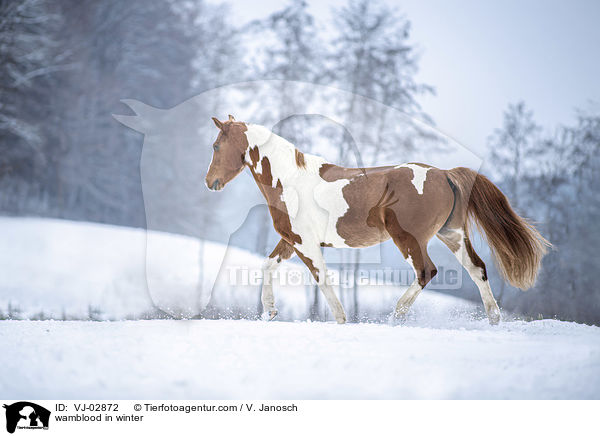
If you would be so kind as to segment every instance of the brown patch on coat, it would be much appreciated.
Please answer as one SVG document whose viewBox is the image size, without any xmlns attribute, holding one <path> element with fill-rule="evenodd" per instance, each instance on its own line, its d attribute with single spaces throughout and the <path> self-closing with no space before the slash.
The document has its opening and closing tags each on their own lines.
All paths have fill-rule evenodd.
<svg viewBox="0 0 600 436">
<path fill-rule="evenodd" d="M 429 281 L 437 274 L 437 270 L 428 255 L 427 250 L 427 242 L 419 241 L 415 236 L 403 229 L 399 223 L 395 212 L 391 209 L 387 208 L 384 213 L 384 221 L 386 229 L 391 236 L 395 244 L 400 250 L 406 259 L 410 258 L 415 271 L 416 276 L 421 287 L 424 288 Z"/>
<path fill-rule="evenodd" d="M 318 284 L 319 280 L 319 270 L 314 267 L 313 260 L 307 257 L 298 250 L 294 249 L 296 253 L 299 257 L 305 264 L 308 268 L 313 276 L 317 282 Z"/>
<path fill-rule="evenodd" d="M 275 190 L 275 194 L 279 200 L 273 201 L 269 201 L 269 208 L 276 231 L 287 241 L 292 244 L 301 244 L 302 240 L 301 236 L 293 232 L 287 208 L 284 202 L 280 199 L 283 191 L 283 189 L 280 181 L 278 181 Z"/>
<path fill-rule="evenodd" d="M 260 182 L 264 185 L 272 186 L 272 181 L 273 181 L 269 159 L 267 157 L 263 157 L 261 161 L 261 166 L 262 170 L 260 175 L 259 176 Z M 280 182 L 278 181 L 279 186 L 281 186 Z"/>
<path fill-rule="evenodd" d="M 306 166 L 304 154 L 297 149 L 295 149 L 295 158 L 296 164 L 298 168 L 306 168 Z"/>
<path fill-rule="evenodd" d="M 251 160 L 251 164 L 250 165 L 255 169 L 260 158 L 260 154 L 259 151 L 258 146 L 253 146 L 255 147 L 250 148 L 248 153 Z"/>
<path fill-rule="evenodd" d="M 301 236 L 293 232 L 286 204 L 281 199 L 283 188 L 279 179 L 275 187 L 272 186 L 273 179 L 269 159 L 264 156 L 261 161 L 262 173 L 256 173 L 256 165 L 250 166 L 252 174 L 258 186 L 266 200 L 273 222 L 274 228 L 282 237 L 286 242 L 292 245 L 297 244 L 301 244 L 302 240 Z"/>
<path fill-rule="evenodd" d="M 279 263 L 283 260 L 287 260 L 293 255 L 294 251 L 293 247 L 288 242 L 283 239 L 281 239 L 275 248 L 268 257 L 273 258 L 277 257 L 276 261 Z"/>
<path fill-rule="evenodd" d="M 319 170 L 319 174 L 321 178 L 328 182 L 333 182 L 342 179 L 351 179 L 360 176 L 367 176 L 394 168 L 391 166 L 364 168 L 349 168 L 341 167 L 328 163 L 324 163 Z"/>
<path fill-rule="evenodd" d="M 450 215 L 454 201 L 453 191 L 448 184 L 445 173 L 437 168 L 429 167 L 423 193 L 419 194 L 412 182 L 413 170 L 407 167 L 342 168 L 328 163 L 320 167 L 320 177 L 329 182 L 347 178 L 351 182 L 342 188 L 342 194 L 348 205 L 348 210 L 336 223 L 337 232 L 349 247 L 364 247 L 378 244 L 392 237 L 385 224 L 385 217 L 388 210 L 394 213 L 400 227 L 413 236 L 422 246 L 440 230 Z"/>
<path fill-rule="evenodd" d="M 487 276 L 486 265 L 473 249 L 470 239 L 465 235 L 464 239 L 465 247 L 471 261 L 474 265 L 482 270 L 482 280 L 487 281 Z"/>
<path fill-rule="evenodd" d="M 382 232 L 385 228 L 385 211 L 398 202 L 398 198 L 394 200 L 394 190 L 389 191 L 389 186 L 386 185 L 384 191 L 376 205 L 369 210 L 366 223 L 370 227 L 376 227 Z"/>
</svg>

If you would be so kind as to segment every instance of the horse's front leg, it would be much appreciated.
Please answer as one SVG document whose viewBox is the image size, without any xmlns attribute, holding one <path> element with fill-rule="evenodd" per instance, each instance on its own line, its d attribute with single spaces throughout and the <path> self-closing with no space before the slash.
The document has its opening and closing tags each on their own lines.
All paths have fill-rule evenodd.
<svg viewBox="0 0 600 436">
<path fill-rule="evenodd" d="M 336 320 L 340 324 L 344 324 L 346 321 L 346 315 L 343 308 L 332 287 L 327 281 L 327 271 L 324 259 L 320 246 L 311 247 L 294 246 L 294 249 L 298 255 L 306 265 L 317 282 L 321 291 L 324 295 L 333 314 Z"/>
<path fill-rule="evenodd" d="M 294 255 L 294 251 L 291 245 L 282 239 L 281 239 L 273 251 L 266 260 L 263 265 L 263 278 L 261 298 L 263 309 L 262 319 L 270 321 L 277 315 L 277 310 L 274 303 L 273 285 L 272 282 L 274 273 L 280 264 L 282 260 L 286 260 L 290 258 Z"/>
</svg>

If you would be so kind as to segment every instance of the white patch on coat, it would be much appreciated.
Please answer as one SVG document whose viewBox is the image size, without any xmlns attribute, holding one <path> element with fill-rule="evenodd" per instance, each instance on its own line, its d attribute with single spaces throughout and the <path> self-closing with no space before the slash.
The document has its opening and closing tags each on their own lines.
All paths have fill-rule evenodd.
<svg viewBox="0 0 600 436">
<path fill-rule="evenodd" d="M 247 124 L 247 129 L 245 133 L 248 139 L 249 148 L 253 148 L 257 146 L 259 150 L 259 162 L 266 156 L 269 160 L 272 177 L 272 187 L 276 187 L 279 180 L 283 186 L 284 181 L 295 174 L 296 165 L 295 158 L 295 147 L 285 139 L 273 133 L 261 125 Z"/>
<path fill-rule="evenodd" d="M 344 216 L 347 211 L 349 206 L 343 196 L 342 188 L 349 184 L 351 180 L 345 179 L 341 179 L 331 182 L 324 181 L 315 186 L 314 197 L 317 204 L 322 208 L 327 211 L 328 219 L 324 238 L 326 242 L 332 243 L 335 246 L 347 246 L 339 235 L 337 231 L 337 223 L 340 217 Z"/>
<path fill-rule="evenodd" d="M 286 205 L 290 219 L 292 231 L 301 237 L 302 243 L 294 246 L 301 252 L 306 254 L 313 253 L 315 249 L 320 250 L 320 243 L 330 244 L 336 247 L 348 247 L 338 233 L 336 227 L 338 219 L 345 214 L 349 206 L 342 194 L 342 189 L 350 180 L 344 179 L 329 183 L 320 177 L 319 170 L 326 161 L 321 157 L 308 154 L 304 154 L 305 167 L 301 168 L 296 164 L 295 147 L 288 141 L 271 132 L 263 126 L 248 123 L 246 133 L 250 147 L 258 146 L 260 158 L 267 157 L 269 161 L 272 177 L 272 186 L 276 187 L 279 181 L 283 190 L 281 198 Z"/>
<path fill-rule="evenodd" d="M 406 260 L 409 264 L 415 273 L 415 276 L 417 273 L 415 266 L 414 268 L 414 263 L 411 255 L 409 254 L 406 258 Z"/>
<path fill-rule="evenodd" d="M 413 174 L 412 182 L 417 191 L 419 195 L 422 195 L 424 190 L 424 185 L 427 175 L 427 171 L 431 168 L 424 167 L 414 164 L 404 164 L 393 167 L 396 168 L 408 168 L 412 170 Z"/>
<path fill-rule="evenodd" d="M 253 124 L 246 124 L 247 129 L 245 133 L 248 140 L 249 148 L 252 148 L 256 146 L 260 148 L 264 144 L 268 141 L 272 134 L 272 132 L 262 126 Z"/>
<path fill-rule="evenodd" d="M 470 258 L 466 249 L 464 231 L 461 229 L 455 229 L 452 231 L 460 236 L 459 244 L 459 248 L 454 254 L 463 267 L 467 270 L 471 278 L 476 284 L 479 290 L 487 314 L 491 321 L 497 323 L 500 319 L 500 311 L 493 295 L 490 285 L 489 280 L 483 280 L 483 269 L 475 265 Z"/>
<path fill-rule="evenodd" d="M 464 237 L 464 231 L 461 229 L 453 229 L 452 232 L 458 235 L 460 239 L 458 241 L 459 246 L 458 250 L 454 253 L 456 258 L 467 271 L 472 278 L 479 287 L 483 284 L 482 275 L 483 270 L 473 264 L 467 252 Z"/>
<path fill-rule="evenodd" d="M 289 218 L 293 219 L 297 216 L 299 205 L 299 195 L 294 187 L 291 186 L 284 189 L 281 196 L 281 200 L 285 203 Z"/>
</svg>

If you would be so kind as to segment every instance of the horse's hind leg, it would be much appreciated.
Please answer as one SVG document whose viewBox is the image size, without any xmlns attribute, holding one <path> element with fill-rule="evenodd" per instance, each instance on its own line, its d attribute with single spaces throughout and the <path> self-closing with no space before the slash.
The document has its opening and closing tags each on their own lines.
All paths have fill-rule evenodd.
<svg viewBox="0 0 600 436">
<path fill-rule="evenodd" d="M 406 314 L 422 290 L 432 278 L 436 275 L 437 271 L 427 252 L 427 241 L 423 241 L 419 242 L 415 237 L 401 228 L 393 216 L 386 220 L 386 229 L 391 236 L 394 242 L 415 272 L 415 280 L 400 298 L 396 306 L 394 317 L 399 318 Z"/>
<path fill-rule="evenodd" d="M 406 259 L 412 267 L 415 272 L 415 280 L 401 297 L 397 303 L 394 315 L 397 319 L 406 314 L 422 290 L 427 284 L 437 273 L 435 266 L 429 257 L 425 247 L 423 248 L 420 255 L 415 254 L 415 258 L 411 255 L 405 256 Z M 401 249 L 403 254 L 406 252 Z"/>
<path fill-rule="evenodd" d="M 295 253 L 291 245 L 282 239 L 277 245 L 273 251 L 266 260 L 263 265 L 263 279 L 261 296 L 261 300 L 263 307 L 263 313 L 262 318 L 265 320 L 272 320 L 277 314 L 277 310 L 274 303 L 273 287 L 272 280 L 274 273 L 282 260 L 286 260 L 292 257 Z"/>
<path fill-rule="evenodd" d="M 479 290 L 490 324 L 494 325 L 499 323 L 500 319 L 500 311 L 491 289 L 488 278 L 485 264 L 474 250 L 468 237 L 465 233 L 464 229 L 450 229 L 444 228 L 437 234 L 438 238 L 447 245 L 461 264 L 467 271 L 472 279 L 476 284 Z"/>
</svg>

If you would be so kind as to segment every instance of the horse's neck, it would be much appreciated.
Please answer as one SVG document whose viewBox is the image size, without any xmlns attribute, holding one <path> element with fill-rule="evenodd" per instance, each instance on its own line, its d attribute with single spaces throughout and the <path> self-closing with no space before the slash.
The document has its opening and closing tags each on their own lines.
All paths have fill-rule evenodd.
<svg viewBox="0 0 600 436">
<path fill-rule="evenodd" d="M 270 131 L 264 127 L 256 125 L 249 125 L 246 133 L 248 138 L 249 145 L 249 149 L 257 147 L 259 155 L 255 172 L 261 174 L 265 170 L 262 166 L 262 159 L 267 157 L 269 164 L 274 187 L 278 180 L 284 185 L 292 183 L 302 183 L 302 175 L 307 175 L 311 173 L 318 173 L 320 166 L 326 161 L 318 156 L 300 153 L 290 142 Z M 299 153 L 303 156 L 302 164 L 298 164 L 297 153 Z"/>
</svg>

